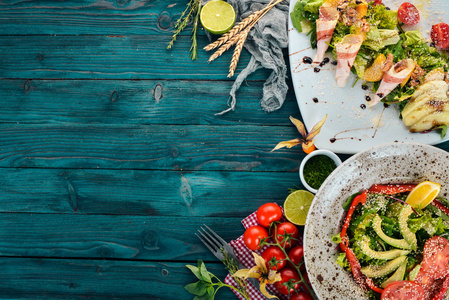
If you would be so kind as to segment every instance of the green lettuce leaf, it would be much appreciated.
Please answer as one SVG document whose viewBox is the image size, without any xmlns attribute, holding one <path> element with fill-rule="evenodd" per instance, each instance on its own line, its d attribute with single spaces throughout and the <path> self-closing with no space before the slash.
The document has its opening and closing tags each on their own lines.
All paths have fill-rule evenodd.
<svg viewBox="0 0 449 300">
<path fill-rule="evenodd" d="M 317 13 L 319 12 L 319 8 L 323 5 L 324 1 L 325 0 L 309 0 L 305 6 L 304 5 L 304 10 L 313 13 Z"/>
<path fill-rule="evenodd" d="M 409 46 L 415 44 L 423 43 L 423 37 L 421 33 L 417 30 L 412 30 L 414 31 L 408 31 L 404 33 L 404 40 L 403 45 L 405 46 Z"/>
<path fill-rule="evenodd" d="M 337 257 L 336 262 L 338 265 L 344 269 L 346 269 L 350 270 L 350 266 L 346 258 L 346 257 L 345 253 L 339 253 Z"/>
<path fill-rule="evenodd" d="M 293 10 L 290 14 L 292 21 L 293 26 L 299 31 L 297 32 L 301 32 L 303 31 L 301 22 L 306 20 L 304 16 L 304 7 L 307 3 L 307 0 L 298 0 L 295 5 L 295 6 Z"/>
<path fill-rule="evenodd" d="M 370 24 L 375 26 L 380 29 L 396 29 L 398 23 L 397 18 L 397 12 L 392 10 L 387 10 L 386 6 L 382 5 L 369 5 L 367 13 L 366 18 Z"/>
<path fill-rule="evenodd" d="M 362 55 L 357 55 L 353 65 L 354 68 L 358 77 L 362 79 L 364 78 L 364 73 L 371 61 L 371 60 Z"/>
<path fill-rule="evenodd" d="M 400 40 L 399 31 L 395 30 L 387 29 L 379 29 L 375 26 L 371 26 L 370 30 L 367 34 L 365 42 L 362 44 L 375 51 L 378 51 L 387 46 L 397 44 Z"/>
</svg>

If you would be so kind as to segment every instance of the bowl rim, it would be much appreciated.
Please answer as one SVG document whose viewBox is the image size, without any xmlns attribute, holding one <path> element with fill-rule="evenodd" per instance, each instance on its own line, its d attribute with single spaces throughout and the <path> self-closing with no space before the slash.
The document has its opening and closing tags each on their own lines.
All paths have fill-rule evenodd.
<svg viewBox="0 0 449 300">
<path fill-rule="evenodd" d="M 341 169 L 355 161 L 365 154 L 371 151 L 385 148 L 394 146 L 399 147 L 405 147 L 416 146 L 426 148 L 430 148 L 447 156 L 449 156 L 449 151 L 439 148 L 435 146 L 421 143 L 413 142 L 394 142 L 382 144 L 367 148 L 364 150 L 357 153 L 350 157 L 346 160 L 332 172 L 332 174 L 328 176 L 321 186 L 319 191 L 312 201 L 311 207 L 315 206 L 315 203 L 321 194 L 321 188 L 327 185 L 329 180 L 331 180 L 334 174 L 340 172 Z M 309 228 L 310 220 L 312 219 L 308 215 L 304 229 L 304 237 L 303 241 L 304 253 L 304 262 L 310 264 L 310 254 L 307 250 L 309 246 L 308 245 L 307 233 L 310 229 Z M 315 282 L 311 279 L 311 286 L 319 298 L 316 288 Z M 309 215 L 312 210 L 309 210 Z M 309 271 L 307 271 L 307 272 L 310 277 Z"/>
</svg>

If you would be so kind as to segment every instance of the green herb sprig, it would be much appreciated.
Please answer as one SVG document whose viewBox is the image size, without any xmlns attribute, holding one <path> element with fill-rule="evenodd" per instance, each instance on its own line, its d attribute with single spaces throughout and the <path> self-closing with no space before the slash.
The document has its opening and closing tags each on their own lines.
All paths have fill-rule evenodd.
<svg viewBox="0 0 449 300">
<path fill-rule="evenodd" d="M 251 300 L 246 289 L 246 283 L 244 286 L 234 287 L 231 285 L 224 283 L 216 276 L 207 270 L 206 266 L 202 260 L 198 260 L 198 266 L 186 265 L 186 266 L 199 280 L 196 282 L 188 284 L 184 288 L 191 294 L 196 296 L 193 300 L 211 300 L 215 299 L 215 295 L 221 287 L 227 287 L 240 293 L 246 300 Z M 227 268 L 230 267 L 229 272 L 231 269 L 235 272 L 239 269 L 232 260 L 228 259 L 226 255 L 227 260 L 226 258 L 223 262 Z"/>
<path fill-rule="evenodd" d="M 178 35 L 186 28 L 190 20 L 193 16 L 192 31 L 192 44 L 190 49 L 192 61 L 197 59 L 197 50 L 198 48 L 197 43 L 197 39 L 199 19 L 201 8 L 201 0 L 190 0 L 186 8 L 176 22 L 174 26 L 175 30 L 173 31 L 172 40 L 167 44 L 167 49 L 171 49 L 173 47 Z"/>
<path fill-rule="evenodd" d="M 202 260 L 198 260 L 198 266 L 186 265 L 191 271 L 200 281 L 186 285 L 185 288 L 188 292 L 196 296 L 193 300 L 214 300 L 215 296 L 219 289 L 223 287 L 227 287 L 241 293 L 240 289 L 224 283 L 216 276 L 207 270 L 205 265 Z M 246 295 L 245 299 L 250 300 L 249 295 L 245 294 Z"/>
<path fill-rule="evenodd" d="M 223 261 L 222 261 L 226 268 L 229 272 L 232 275 L 236 273 L 239 270 L 238 263 L 235 259 L 229 257 L 222 247 L 221 249 L 220 249 L 224 257 Z M 239 286 L 237 287 L 239 292 L 245 299 L 250 300 L 250 296 L 248 294 L 246 281 L 238 277 L 233 277 L 237 284 Z"/>
</svg>

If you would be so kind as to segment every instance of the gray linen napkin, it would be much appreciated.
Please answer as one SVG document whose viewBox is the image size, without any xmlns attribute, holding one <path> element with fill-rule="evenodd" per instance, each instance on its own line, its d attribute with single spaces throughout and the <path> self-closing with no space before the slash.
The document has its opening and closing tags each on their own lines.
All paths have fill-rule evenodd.
<svg viewBox="0 0 449 300">
<path fill-rule="evenodd" d="M 250 61 L 237 77 L 230 91 L 230 99 L 229 108 L 216 115 L 221 115 L 235 109 L 236 101 L 236 94 L 241 85 L 250 74 L 261 68 L 272 70 L 263 87 L 263 96 L 260 102 L 264 111 L 269 112 L 275 111 L 282 107 L 285 100 L 288 89 L 286 82 L 287 74 L 287 67 L 283 56 L 282 49 L 287 47 L 288 43 L 287 27 L 288 22 L 289 0 L 287 0 L 272 8 L 251 30 L 245 43 L 244 47 L 249 51 L 252 56 Z M 237 16 L 237 22 L 247 17 L 253 12 L 261 9 L 268 4 L 271 0 L 227 0 L 235 9 Z"/>
</svg>

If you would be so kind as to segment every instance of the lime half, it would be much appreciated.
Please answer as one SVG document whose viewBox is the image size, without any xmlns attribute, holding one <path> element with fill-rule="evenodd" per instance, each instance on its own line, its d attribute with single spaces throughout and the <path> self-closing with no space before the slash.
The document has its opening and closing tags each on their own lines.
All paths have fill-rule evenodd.
<svg viewBox="0 0 449 300">
<path fill-rule="evenodd" d="M 204 28 L 208 31 L 213 34 L 221 34 L 225 33 L 231 29 L 234 25 L 236 18 L 236 14 L 233 7 L 228 3 L 224 1 L 218 0 L 214 0 L 209 2 L 201 9 L 200 18 L 202 24 Z"/>
<path fill-rule="evenodd" d="M 313 200 L 314 195 L 308 191 L 304 190 L 297 190 L 289 195 L 286 199 L 284 203 L 284 213 L 286 218 L 292 223 L 298 225 L 305 225 L 306 220 L 308 212 Z"/>
</svg>

